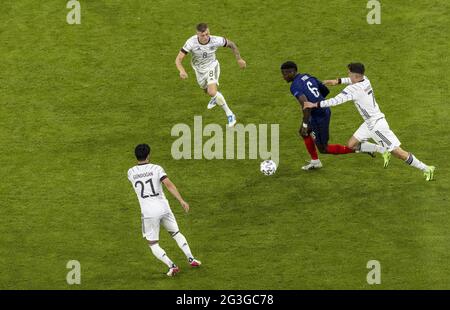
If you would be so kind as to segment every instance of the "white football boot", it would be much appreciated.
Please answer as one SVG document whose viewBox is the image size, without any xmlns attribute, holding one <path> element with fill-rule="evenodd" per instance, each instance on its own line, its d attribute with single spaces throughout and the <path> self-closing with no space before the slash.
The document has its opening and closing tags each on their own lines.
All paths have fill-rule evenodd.
<svg viewBox="0 0 450 310">
<path fill-rule="evenodd" d="M 302 170 L 308 171 L 309 170 L 318 169 L 322 168 L 322 164 L 320 160 L 318 159 L 316 160 L 312 160 L 306 165 L 302 167 Z"/>
<path fill-rule="evenodd" d="M 200 263 L 202 262 L 194 258 L 189 258 L 189 260 L 188 261 L 191 267 L 200 267 L 202 263 Z"/>
<path fill-rule="evenodd" d="M 228 127 L 232 127 L 236 124 L 237 120 L 236 122 L 236 117 L 233 113 L 232 115 L 230 115 L 227 117 L 228 121 Z"/>
<path fill-rule="evenodd" d="M 216 100 L 216 96 L 215 96 L 213 97 L 212 97 L 207 106 L 207 109 L 211 109 L 215 107 L 217 104 Z"/>
<path fill-rule="evenodd" d="M 176 275 L 178 273 L 179 273 L 180 270 L 179 269 L 176 265 L 173 265 L 166 274 L 168 275 L 166 276 L 172 277 Z"/>
</svg>

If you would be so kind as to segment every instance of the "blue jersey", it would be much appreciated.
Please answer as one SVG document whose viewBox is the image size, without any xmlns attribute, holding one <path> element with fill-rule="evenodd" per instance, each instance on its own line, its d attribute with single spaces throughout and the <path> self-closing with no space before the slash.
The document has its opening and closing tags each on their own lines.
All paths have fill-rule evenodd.
<svg viewBox="0 0 450 310">
<path fill-rule="evenodd" d="M 326 86 L 325 86 L 317 79 L 307 74 L 298 74 L 294 79 L 291 85 L 290 90 L 293 96 L 297 98 L 298 96 L 305 95 L 309 102 L 319 102 L 325 99 L 329 92 Z M 330 114 L 329 108 L 319 108 L 317 109 L 311 109 L 311 117 L 322 117 Z"/>
</svg>

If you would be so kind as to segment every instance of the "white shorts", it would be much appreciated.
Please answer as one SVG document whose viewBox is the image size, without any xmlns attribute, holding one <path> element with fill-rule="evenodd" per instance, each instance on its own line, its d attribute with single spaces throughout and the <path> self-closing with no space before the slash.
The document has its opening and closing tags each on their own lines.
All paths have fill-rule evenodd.
<svg viewBox="0 0 450 310">
<path fill-rule="evenodd" d="M 208 85 L 212 84 L 216 84 L 219 85 L 220 69 L 220 65 L 217 61 L 217 65 L 212 67 L 209 69 L 205 71 L 198 71 L 194 68 L 195 74 L 196 72 L 197 81 L 199 85 L 202 89 L 206 89 Z"/>
<path fill-rule="evenodd" d="M 174 233 L 179 231 L 179 228 L 173 213 L 169 212 L 162 215 L 158 217 L 152 217 L 142 218 L 142 231 L 143 237 L 150 241 L 159 241 L 160 224 L 170 233 Z"/>
<path fill-rule="evenodd" d="M 386 147 L 389 152 L 393 151 L 396 147 L 400 147 L 401 143 L 397 137 L 390 128 L 385 118 L 382 118 L 377 121 L 373 129 L 371 131 L 365 122 L 360 126 L 353 136 L 360 142 L 365 141 L 369 139 L 373 139 L 376 143 L 384 147 Z"/>
</svg>

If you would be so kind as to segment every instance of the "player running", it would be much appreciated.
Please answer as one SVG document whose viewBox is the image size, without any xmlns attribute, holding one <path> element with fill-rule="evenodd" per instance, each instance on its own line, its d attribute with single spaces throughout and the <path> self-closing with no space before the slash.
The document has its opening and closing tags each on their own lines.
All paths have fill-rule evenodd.
<svg viewBox="0 0 450 310">
<path fill-rule="evenodd" d="M 348 141 L 348 147 L 365 152 L 378 152 L 383 154 L 385 169 L 389 164 L 391 153 L 396 157 L 405 161 L 407 164 L 423 171 L 426 181 L 433 180 L 435 168 L 434 166 L 428 166 L 419 160 L 412 154 L 400 148 L 401 144 L 399 140 L 389 127 L 384 115 L 381 111 L 374 96 L 372 86 L 368 78 L 364 75 L 365 71 L 364 65 L 360 63 L 350 63 L 348 67 L 349 78 L 323 81 L 326 85 L 349 84 L 342 92 L 332 99 L 324 100 L 319 100 L 315 103 L 307 102 L 304 104 L 304 108 L 316 108 L 320 109 L 335 106 L 353 100 L 356 108 L 362 117 L 364 122 Z M 367 142 L 368 139 L 373 139 L 377 144 Z"/>
<path fill-rule="evenodd" d="M 223 95 L 218 90 L 220 71 L 220 65 L 215 55 L 216 51 L 219 47 L 228 47 L 232 50 L 241 69 L 246 68 L 246 62 L 241 58 L 239 50 L 235 43 L 223 37 L 210 35 L 209 29 L 207 23 L 199 23 L 196 28 L 198 33 L 188 39 L 176 58 L 175 63 L 181 79 L 187 79 L 188 75 L 183 67 L 182 62 L 185 57 L 188 53 L 192 53 L 191 64 L 195 72 L 199 86 L 211 97 L 207 107 L 208 109 L 212 109 L 217 105 L 221 106 L 226 113 L 229 127 L 233 127 L 236 122 L 236 117 L 229 107 Z"/>
<path fill-rule="evenodd" d="M 312 76 L 307 74 L 298 73 L 297 65 L 291 61 L 287 61 L 281 65 L 281 70 L 284 80 L 291 84 L 290 90 L 292 94 L 298 101 L 302 107 L 303 115 L 303 121 L 299 131 L 300 135 L 302 136 L 306 147 L 311 157 L 311 161 L 301 169 L 305 170 L 309 170 L 321 168 L 322 164 L 318 157 L 316 146 L 320 153 L 337 155 L 342 154 L 354 153 L 354 150 L 343 145 L 337 144 L 328 145 L 329 135 L 329 126 L 331 115 L 331 111 L 329 108 L 311 109 L 304 108 L 304 102 L 311 101 L 324 100 L 329 92 L 328 88 L 322 84 L 319 80 Z"/>
<path fill-rule="evenodd" d="M 189 210 L 189 204 L 185 202 L 175 186 L 168 178 L 163 168 L 149 162 L 150 147 L 146 144 L 136 145 L 135 154 L 139 164 L 133 167 L 128 170 L 128 178 L 136 192 L 141 209 L 142 229 L 143 236 L 147 239 L 150 248 L 155 257 L 159 259 L 169 267 L 167 276 L 174 276 L 180 270 L 167 255 L 163 249 L 158 244 L 159 239 L 160 225 L 162 224 L 171 235 L 186 256 L 191 267 L 197 267 L 201 265 L 200 261 L 196 260 L 192 254 L 186 239 L 180 232 L 176 220 L 162 189 L 162 183 L 180 203 L 187 213 Z"/>
</svg>

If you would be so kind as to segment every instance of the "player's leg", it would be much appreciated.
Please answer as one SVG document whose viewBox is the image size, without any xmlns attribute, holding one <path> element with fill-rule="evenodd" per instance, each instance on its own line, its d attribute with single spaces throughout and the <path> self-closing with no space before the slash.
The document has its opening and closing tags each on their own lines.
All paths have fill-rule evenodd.
<svg viewBox="0 0 450 310">
<path fill-rule="evenodd" d="M 324 118 L 319 118 L 313 117 L 311 118 L 310 127 L 311 132 L 312 130 L 312 135 L 317 148 L 321 154 L 325 154 L 328 152 L 326 151 L 329 137 L 328 132 L 325 127 L 326 123 L 326 119 Z M 328 122 L 329 124 L 329 120 L 328 118 Z"/>
<path fill-rule="evenodd" d="M 349 140 L 347 143 L 347 146 L 353 149 L 358 153 L 366 153 L 374 157 L 374 153 L 389 154 L 384 146 L 368 142 L 366 141 L 372 138 L 372 134 L 365 122 L 361 124 L 361 125 Z M 385 158 L 385 167 L 389 162 L 389 158 Z"/>
<path fill-rule="evenodd" d="M 209 84 L 210 82 L 209 78 L 209 74 L 214 74 L 213 70 L 202 72 L 194 69 L 196 76 L 198 85 L 203 89 L 204 93 L 210 96 L 211 98 L 208 104 L 208 109 L 211 109 L 217 105 L 216 98 L 217 100 L 217 84 Z"/>
<path fill-rule="evenodd" d="M 306 149 L 307 149 L 310 156 L 311 156 L 311 160 L 306 165 L 302 166 L 302 170 L 307 170 L 318 169 L 323 167 L 318 155 L 317 156 L 316 146 L 314 142 L 314 140 L 311 136 L 311 135 L 306 136 L 308 137 L 303 137 L 303 141 L 305 142 Z"/>
<path fill-rule="evenodd" d="M 220 65 L 218 62 L 215 67 L 208 71 L 207 82 L 207 92 L 210 97 L 211 95 L 211 99 L 208 105 L 208 109 L 210 109 L 217 105 L 221 106 L 225 113 L 227 117 L 228 125 L 229 127 L 233 127 L 236 122 L 236 117 L 229 107 L 222 93 L 218 89 L 220 73 Z"/>
<path fill-rule="evenodd" d="M 424 163 L 418 159 L 411 153 L 406 151 L 399 147 L 395 147 L 392 151 L 391 153 L 396 157 L 402 160 L 407 164 L 420 170 L 423 172 L 426 179 L 426 181 L 430 181 L 434 179 L 434 175 L 435 167 L 433 166 L 429 166 Z"/>
<path fill-rule="evenodd" d="M 225 113 L 227 117 L 228 126 L 233 127 L 236 123 L 236 117 L 232 111 L 229 107 L 222 93 L 217 90 L 217 84 L 213 83 L 212 84 L 208 84 L 207 92 L 212 98 L 209 104 L 208 103 L 208 108 L 210 109 L 216 105 L 217 105 L 221 106 Z M 212 102 L 213 103 L 212 107 L 210 107 Z"/>
<path fill-rule="evenodd" d="M 315 161 L 319 160 L 319 156 L 318 156 L 314 140 L 310 133 L 306 136 L 302 136 L 305 146 L 311 158 L 311 160 L 315 160 Z"/>
<path fill-rule="evenodd" d="M 313 131 L 315 135 L 315 139 L 316 145 L 320 153 L 325 154 L 329 154 L 338 155 L 343 154 L 354 153 L 354 150 L 344 145 L 336 144 L 328 144 L 329 138 L 329 127 L 331 116 L 331 111 L 328 111 L 328 114 L 326 116 L 318 118 L 313 118 Z"/>
<path fill-rule="evenodd" d="M 354 136 L 353 136 L 348 140 L 347 145 L 347 146 L 355 151 L 355 153 L 364 153 L 370 155 L 373 159 L 375 156 L 375 151 L 370 149 L 365 149 L 365 151 L 363 151 L 361 150 L 361 146 L 362 144 L 366 144 L 366 141 L 360 141 Z M 367 144 L 371 144 L 373 143 L 369 143 Z"/>
<path fill-rule="evenodd" d="M 300 132 L 300 135 L 304 142 L 306 148 L 311 158 L 311 160 L 316 161 L 319 159 L 316 148 L 314 140 L 311 134 L 311 130 L 309 130 L 309 131 L 306 135 L 302 135 Z"/>
<path fill-rule="evenodd" d="M 382 154 L 386 152 L 386 148 L 382 146 L 372 143 L 365 141 L 364 141 L 360 143 L 359 147 L 359 151 L 365 153 L 376 153 L 374 152 L 380 153 Z"/>
<path fill-rule="evenodd" d="M 318 169 L 322 167 L 322 164 L 318 156 L 314 139 L 310 124 L 309 125 L 309 130 L 308 134 L 304 136 L 302 134 L 301 136 L 303 139 L 305 146 L 307 150 L 310 155 L 311 159 L 306 165 L 302 166 L 302 170 L 306 170 L 305 171 L 309 170 Z"/>
<path fill-rule="evenodd" d="M 201 262 L 194 257 L 192 253 L 186 238 L 180 231 L 178 225 L 172 211 L 164 216 L 162 220 L 162 224 L 176 242 L 179 247 L 183 252 L 188 260 L 189 264 L 193 267 L 197 267 L 201 265 Z"/>
<path fill-rule="evenodd" d="M 194 71 L 196 76 L 197 82 L 200 87 L 205 93 L 205 94 L 209 93 L 207 91 L 207 73 L 205 72 L 199 71 L 194 68 Z"/>
<path fill-rule="evenodd" d="M 158 241 L 150 240 L 148 240 L 149 245 L 151 250 L 155 257 L 162 261 L 164 263 L 169 267 L 169 269 L 167 273 L 166 272 L 167 276 L 173 276 L 179 272 L 179 268 L 173 263 L 167 255 L 165 251 L 160 247 Z"/>
<path fill-rule="evenodd" d="M 427 181 L 434 180 L 434 175 L 435 167 L 427 165 L 418 159 L 411 153 L 402 149 L 400 146 L 401 144 L 399 140 L 395 134 L 390 129 L 388 124 L 385 120 L 375 127 L 373 131 L 374 139 L 379 139 L 375 141 L 377 141 L 381 144 L 386 146 L 388 152 L 392 153 L 393 156 L 402 160 L 409 165 L 422 171 Z"/>
<path fill-rule="evenodd" d="M 179 272 L 179 269 L 167 255 L 165 251 L 160 247 L 159 242 L 159 234 L 160 224 L 161 218 L 142 218 L 142 230 L 143 236 L 148 242 L 150 249 L 155 257 L 161 261 L 169 267 L 169 271 L 167 273 L 168 276 L 172 276 Z"/>
<path fill-rule="evenodd" d="M 353 135 L 348 141 L 347 144 L 348 147 L 351 148 L 356 152 L 360 151 L 360 149 L 361 141 Z"/>
<path fill-rule="evenodd" d="M 365 122 L 363 122 L 348 141 L 347 144 L 348 147 L 355 150 L 355 152 L 370 153 L 378 152 L 383 153 L 387 150 L 378 145 L 366 141 L 372 137 L 369 128 Z"/>
<path fill-rule="evenodd" d="M 217 84 L 213 83 L 209 83 L 208 85 L 207 83 L 207 89 L 206 87 L 205 91 L 211 98 L 211 99 L 208 104 L 207 108 L 210 109 L 211 109 L 217 105 L 218 89 Z"/>
<path fill-rule="evenodd" d="M 401 144 L 399 140 L 396 136 L 390 129 L 386 119 L 379 119 L 373 129 L 370 130 L 370 138 L 374 140 L 378 145 L 381 149 L 384 161 L 384 168 L 387 168 L 390 162 L 391 154 L 398 146 L 399 148 Z"/>
<path fill-rule="evenodd" d="M 355 150 L 344 145 L 338 144 L 329 144 L 325 145 L 317 145 L 318 148 L 321 153 L 326 154 L 340 155 L 345 154 L 353 153 L 356 151 Z"/>
</svg>

